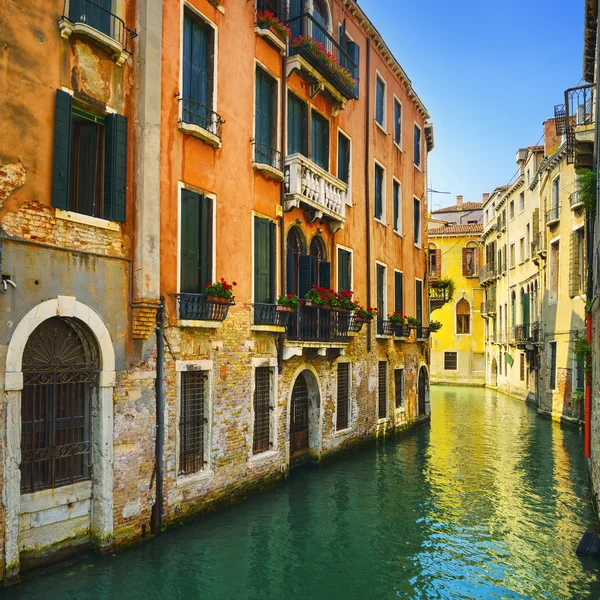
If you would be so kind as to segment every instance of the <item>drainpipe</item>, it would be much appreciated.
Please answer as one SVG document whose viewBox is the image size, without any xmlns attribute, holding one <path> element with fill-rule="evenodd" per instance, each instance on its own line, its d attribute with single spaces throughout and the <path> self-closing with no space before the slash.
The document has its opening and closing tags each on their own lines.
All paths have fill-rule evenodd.
<svg viewBox="0 0 600 600">
<path fill-rule="evenodd" d="M 164 427 L 165 392 L 164 375 L 164 356 L 165 352 L 164 341 L 164 297 L 160 296 L 161 303 L 156 315 L 156 343 L 157 347 L 155 393 L 156 393 L 156 440 L 155 453 L 156 475 L 155 479 L 156 485 L 156 500 L 152 509 L 151 524 L 151 530 L 154 535 L 158 535 L 161 531 L 163 514 L 163 467 L 164 445 L 165 434 Z"/>
<path fill-rule="evenodd" d="M 365 137 L 366 142 L 365 165 L 365 200 L 366 222 L 366 265 L 367 287 L 367 308 L 372 307 L 371 292 L 371 241 L 370 196 L 370 183 L 369 179 L 370 167 L 370 108 L 371 102 L 370 79 L 371 53 L 371 38 L 367 36 L 366 70 L 367 74 L 366 81 L 366 114 Z M 372 323 L 370 320 L 367 325 L 368 329 L 367 342 L 367 352 L 371 352 L 371 333 Z"/>
</svg>

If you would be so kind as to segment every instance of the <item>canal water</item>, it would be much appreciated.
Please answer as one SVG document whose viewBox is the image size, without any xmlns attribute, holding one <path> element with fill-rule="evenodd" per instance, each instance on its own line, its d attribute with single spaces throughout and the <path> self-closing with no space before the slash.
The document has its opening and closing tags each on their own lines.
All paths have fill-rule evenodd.
<svg viewBox="0 0 600 600">
<path fill-rule="evenodd" d="M 496 393 L 475 388 L 433 387 L 431 393 L 432 423 L 397 439 L 320 468 L 299 470 L 287 482 L 270 491 L 118 555 L 102 557 L 88 555 L 32 577 L 0 594 L 3 598 L 52 599 L 267 599 L 510 598 L 600 598 L 597 562 L 582 564 L 574 554 L 582 533 L 593 526 L 593 514 L 589 504 L 581 433 L 539 418 L 531 407 Z"/>
</svg>

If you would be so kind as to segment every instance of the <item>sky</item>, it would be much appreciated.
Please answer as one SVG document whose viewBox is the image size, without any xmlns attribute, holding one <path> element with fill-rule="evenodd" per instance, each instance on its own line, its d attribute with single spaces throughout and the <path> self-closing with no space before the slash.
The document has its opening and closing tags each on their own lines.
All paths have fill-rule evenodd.
<svg viewBox="0 0 600 600">
<path fill-rule="evenodd" d="M 542 122 L 553 115 L 554 105 L 564 103 L 564 90 L 579 85 L 582 75 L 584 0 L 385 0 L 359 0 L 359 4 L 372 21 L 407 74 L 416 92 L 426 106 L 434 126 L 435 148 L 429 156 L 429 187 L 439 191 L 448 191 L 450 195 L 430 194 L 430 210 L 454 204 L 456 195 L 464 195 L 464 201 L 480 201 L 483 193 L 510 182 L 517 168 L 515 158 L 518 148 L 538 144 L 543 132 Z"/>
</svg>

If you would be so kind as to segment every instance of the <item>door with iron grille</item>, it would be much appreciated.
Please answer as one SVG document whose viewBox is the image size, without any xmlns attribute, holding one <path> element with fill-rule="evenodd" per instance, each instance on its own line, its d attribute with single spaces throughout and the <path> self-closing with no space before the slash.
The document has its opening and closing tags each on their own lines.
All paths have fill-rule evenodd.
<svg viewBox="0 0 600 600">
<path fill-rule="evenodd" d="M 45 321 L 34 330 L 25 347 L 23 357 L 23 372 L 24 382 L 21 411 L 21 493 L 27 493 L 56 488 L 90 479 L 92 463 L 91 458 L 92 399 L 97 390 L 99 375 L 99 363 L 97 345 L 82 324 L 73 319 L 55 317 Z"/>
<path fill-rule="evenodd" d="M 305 376 L 301 373 L 296 380 L 293 388 L 291 402 L 290 435 L 290 456 L 293 457 L 299 455 L 308 454 L 309 442 L 308 436 L 309 432 L 309 392 Z"/>
</svg>

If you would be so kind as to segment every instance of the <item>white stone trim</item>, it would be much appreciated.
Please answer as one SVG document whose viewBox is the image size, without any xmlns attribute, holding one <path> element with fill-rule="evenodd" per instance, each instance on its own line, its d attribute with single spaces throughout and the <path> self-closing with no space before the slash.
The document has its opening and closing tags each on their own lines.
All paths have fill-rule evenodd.
<svg viewBox="0 0 600 600">
<path fill-rule="evenodd" d="M 118 232 L 120 231 L 120 226 L 118 222 L 111 221 L 71 211 L 67 211 L 57 208 L 55 210 L 55 218 L 58 219 L 91 226 L 102 229 Z"/>
</svg>

